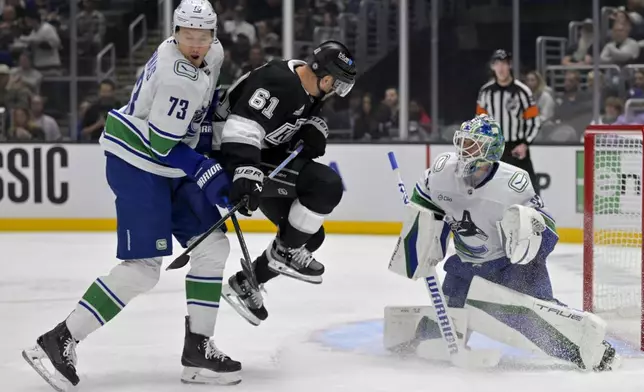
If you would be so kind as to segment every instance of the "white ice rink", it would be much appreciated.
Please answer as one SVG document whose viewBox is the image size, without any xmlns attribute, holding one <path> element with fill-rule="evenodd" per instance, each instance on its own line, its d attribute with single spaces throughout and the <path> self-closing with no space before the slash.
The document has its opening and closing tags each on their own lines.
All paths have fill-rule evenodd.
<svg viewBox="0 0 644 392">
<path fill-rule="evenodd" d="M 601 391 L 644 392 L 644 358 L 625 359 L 623 368 L 613 373 L 587 374 L 565 368 L 548 366 L 523 358 L 506 358 L 499 369 L 487 371 L 468 371 L 414 359 L 404 359 L 384 354 L 378 346 L 377 331 L 368 327 L 347 328 L 345 324 L 382 319 L 384 305 L 420 305 L 429 303 L 422 283 L 408 281 L 387 271 L 387 263 L 395 242 L 393 237 L 330 236 L 315 256 L 328 268 L 322 285 L 317 286 L 280 277 L 267 285 L 266 305 L 270 316 L 260 327 L 252 327 L 222 301 L 215 339 L 220 348 L 243 365 L 243 382 L 230 387 L 182 385 L 179 381 L 185 310 L 184 279 L 185 270 L 163 272 L 160 283 L 151 292 L 132 301 L 120 315 L 78 346 L 80 391 L 161 392 L 223 390 L 257 392 L 293 392 L 459 391 L 582 392 Z M 64 319 L 88 286 L 95 278 L 108 272 L 115 263 L 115 236 L 111 234 L 0 234 L 0 389 L 7 392 L 52 390 L 21 358 L 21 349 L 34 344 L 36 337 Z M 563 301 L 576 306 L 581 303 L 581 256 L 579 247 L 561 245 L 548 261 L 556 295 Z M 251 255 L 258 255 L 269 242 L 270 235 L 246 235 Z M 234 236 L 230 238 L 233 250 L 226 273 L 231 274 L 239 268 L 239 248 Z"/>
</svg>

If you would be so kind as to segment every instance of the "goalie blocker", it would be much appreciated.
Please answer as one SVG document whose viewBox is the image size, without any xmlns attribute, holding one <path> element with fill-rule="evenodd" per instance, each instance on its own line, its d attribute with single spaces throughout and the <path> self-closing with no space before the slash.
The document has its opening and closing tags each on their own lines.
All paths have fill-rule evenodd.
<svg viewBox="0 0 644 392">
<path fill-rule="evenodd" d="M 575 364 L 581 369 L 610 370 L 619 366 L 620 359 L 605 341 L 606 323 L 598 316 L 566 307 L 553 298 L 550 286 L 526 288 L 535 284 L 527 278 L 547 277 L 544 257 L 553 249 L 544 249 L 541 242 L 549 240 L 544 235 L 547 225 L 542 214 L 529 207 L 513 205 L 506 210 L 497 226 L 500 238 L 508 257 L 479 265 L 478 273 L 469 272 L 470 283 L 464 285 L 463 268 L 471 268 L 473 263 L 464 263 L 455 255 L 449 258 L 445 268 L 448 273 L 443 288 L 447 296 L 464 297 L 450 303 L 449 312 L 455 325 L 459 346 L 467 348 L 467 341 L 472 331 L 478 332 L 496 341 L 535 353 L 540 353 Z M 440 220 L 441 216 L 415 203 L 413 195 L 411 207 L 407 207 L 403 228 L 389 266 L 391 271 L 410 279 L 424 277 L 444 257 L 447 226 Z M 441 338 L 440 323 L 436 311 L 429 307 L 408 306 L 404 307 L 389 306 L 385 308 L 384 346 L 393 352 L 414 352 L 421 357 L 434 360 L 449 360 L 446 340 Z M 500 353 L 490 349 L 485 354 L 478 350 L 471 353 L 488 355 L 487 364 L 498 364 Z M 495 274 L 501 264 L 506 265 L 504 278 L 512 277 L 513 284 Z M 496 283 L 476 275 L 498 280 Z M 516 273 L 506 273 L 513 269 Z"/>
</svg>

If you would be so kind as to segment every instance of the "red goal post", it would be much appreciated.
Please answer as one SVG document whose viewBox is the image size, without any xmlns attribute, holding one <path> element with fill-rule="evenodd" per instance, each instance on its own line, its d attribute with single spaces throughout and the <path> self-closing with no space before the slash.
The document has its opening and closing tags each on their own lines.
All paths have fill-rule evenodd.
<svg viewBox="0 0 644 392">
<path fill-rule="evenodd" d="M 642 192 L 642 182 L 644 178 L 644 125 L 599 125 L 587 127 L 584 136 L 584 194 L 583 309 L 600 315 L 608 322 L 610 332 L 637 346 L 644 352 L 644 252 L 642 241 L 642 231 L 644 227 L 644 200 Z"/>
</svg>

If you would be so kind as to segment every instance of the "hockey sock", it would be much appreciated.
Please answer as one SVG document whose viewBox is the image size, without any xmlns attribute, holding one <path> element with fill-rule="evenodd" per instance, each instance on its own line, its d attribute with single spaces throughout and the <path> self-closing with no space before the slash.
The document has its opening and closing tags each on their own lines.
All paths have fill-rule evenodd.
<svg viewBox="0 0 644 392">
<path fill-rule="evenodd" d="M 258 284 L 263 284 L 274 278 L 279 275 L 279 274 L 269 269 L 268 264 L 268 259 L 266 256 L 266 252 L 265 252 L 255 260 L 254 264 L 254 268 L 256 279 Z"/>
<path fill-rule="evenodd" d="M 119 314 L 129 301 L 138 295 L 148 291 L 155 286 L 159 278 L 162 258 L 156 258 L 131 260 L 125 261 L 113 268 L 107 276 L 97 278 L 87 290 L 72 313 L 68 316 L 66 323 L 69 330 L 74 338 L 79 341 L 83 339 Z"/>
<path fill-rule="evenodd" d="M 221 295 L 223 271 L 219 271 L 216 276 L 201 276 L 190 273 L 186 276 L 185 280 L 186 296 L 188 312 L 190 316 L 190 328 L 191 332 L 205 336 L 213 336 L 215 325 L 218 313 L 219 304 Z"/>
<path fill-rule="evenodd" d="M 191 267 L 185 279 L 185 284 L 187 308 L 190 319 L 190 330 L 194 333 L 205 336 L 213 336 L 215 327 L 221 294 L 223 272 L 230 250 L 228 240 L 223 232 L 217 232 L 212 234 L 194 249 L 190 261 Z"/>
<path fill-rule="evenodd" d="M 293 248 L 298 248 L 304 245 L 313 235 L 319 231 L 324 221 L 325 215 L 317 213 L 304 206 L 297 198 L 292 204 L 287 218 L 280 223 L 279 237 L 285 246 Z"/>
</svg>

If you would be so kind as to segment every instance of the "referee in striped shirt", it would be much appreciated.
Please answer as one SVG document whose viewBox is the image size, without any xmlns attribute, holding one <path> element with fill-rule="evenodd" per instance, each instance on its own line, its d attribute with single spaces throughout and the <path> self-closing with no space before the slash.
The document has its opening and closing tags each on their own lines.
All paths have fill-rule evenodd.
<svg viewBox="0 0 644 392">
<path fill-rule="evenodd" d="M 494 74 L 494 79 L 482 86 L 479 92 L 476 110 L 477 114 L 488 114 L 498 121 L 503 131 L 506 142 L 504 153 L 501 160 L 525 170 L 529 175 L 535 191 L 539 193 L 535 173 L 530 156 L 529 146 L 536 136 L 540 127 L 539 113 L 530 88 L 513 77 L 510 64 L 511 58 L 505 50 L 496 50 L 492 56 L 490 66 Z"/>
</svg>

